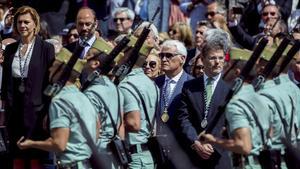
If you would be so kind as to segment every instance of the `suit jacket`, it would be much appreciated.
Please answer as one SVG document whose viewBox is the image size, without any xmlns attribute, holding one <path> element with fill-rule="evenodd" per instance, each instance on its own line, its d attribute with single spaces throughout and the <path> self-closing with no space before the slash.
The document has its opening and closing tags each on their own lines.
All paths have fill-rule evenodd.
<svg viewBox="0 0 300 169">
<path fill-rule="evenodd" d="M 24 116 L 23 119 L 25 128 L 28 128 L 28 130 L 34 130 L 34 126 L 37 119 L 39 115 L 35 112 L 41 111 L 48 100 L 43 94 L 44 89 L 45 89 L 49 82 L 49 72 L 48 70 L 52 63 L 55 57 L 53 45 L 44 41 L 38 36 L 36 36 L 31 59 L 29 65 L 28 76 L 25 85 L 25 91 L 23 100 L 25 104 L 21 105 L 15 105 L 16 101 L 15 100 L 21 98 L 14 98 L 14 86 L 12 74 L 12 63 L 20 41 L 18 41 L 7 46 L 4 55 L 5 59 L 3 67 L 2 95 L 2 99 L 6 101 L 8 109 L 15 106 L 19 106 L 23 107 Z M 20 114 L 12 114 L 12 116 L 20 116 Z M 33 131 L 27 131 L 30 133 Z M 27 135 L 29 133 L 23 133 Z"/>
<path fill-rule="evenodd" d="M 198 78 L 187 82 L 183 86 L 181 99 L 178 110 L 176 113 L 176 117 L 178 121 L 181 130 L 182 138 L 182 144 L 187 153 L 194 164 L 200 168 L 207 169 L 225 169 L 230 168 L 230 160 L 228 152 L 223 149 L 217 147 L 213 147 L 215 151 L 209 160 L 204 160 L 193 150 L 190 147 L 198 137 L 199 134 L 204 130 L 200 124 L 204 117 L 204 111 L 205 107 L 204 98 L 204 83 L 203 76 Z M 229 90 L 229 88 L 221 78 L 217 84 L 212 97 L 211 104 L 207 119 L 209 124 L 217 113 L 217 109 L 220 103 L 222 103 L 226 96 Z M 211 133 L 217 137 L 222 137 L 220 132 L 225 124 L 225 118 L 224 114 L 217 124 Z"/>
<path fill-rule="evenodd" d="M 164 164 L 156 166 L 159 169 L 166 169 L 170 168 L 175 169 L 179 169 L 192 168 L 191 163 L 185 153 L 181 148 L 178 143 L 175 137 L 177 133 L 178 127 L 176 119 L 174 118 L 176 110 L 177 110 L 180 99 L 180 94 L 184 83 L 194 78 L 184 71 L 177 83 L 175 87 L 171 97 L 171 101 L 168 107 L 168 113 L 170 118 L 167 123 L 163 123 L 160 118 L 163 112 L 164 108 L 162 95 L 163 89 L 165 82 L 165 75 L 158 76 L 155 80 L 155 82 L 160 89 L 160 99 L 158 111 L 156 115 L 157 117 L 157 135 L 163 135 L 167 136 L 160 140 L 160 145 L 166 150 L 164 154 L 168 160 Z"/>
<path fill-rule="evenodd" d="M 179 100 L 179 95 L 181 92 L 184 82 L 185 82 L 194 78 L 193 77 L 185 72 L 184 70 L 183 73 L 180 78 L 175 87 L 170 100 L 171 100 L 171 102 L 168 107 L 168 111 L 170 118 L 168 122 L 168 123 L 171 127 L 173 125 L 171 124 L 174 120 L 174 114 L 177 108 L 177 107 Z M 162 94 L 165 81 L 165 75 L 158 76 L 155 80 L 156 85 L 159 87 L 160 91 L 160 96 L 159 111 L 159 118 L 162 113 L 164 109 L 163 100 L 163 94 Z"/>
</svg>

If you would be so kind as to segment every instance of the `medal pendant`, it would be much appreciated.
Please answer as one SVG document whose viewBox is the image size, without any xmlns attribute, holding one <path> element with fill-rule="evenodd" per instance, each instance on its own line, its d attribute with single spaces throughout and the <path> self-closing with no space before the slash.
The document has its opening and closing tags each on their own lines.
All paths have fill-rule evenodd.
<svg viewBox="0 0 300 169">
<path fill-rule="evenodd" d="M 21 83 L 18 88 L 19 90 L 19 92 L 24 93 L 25 91 L 25 87 L 24 82 L 21 82 Z"/>
<path fill-rule="evenodd" d="M 201 122 L 201 127 L 204 128 L 206 127 L 208 123 L 207 120 L 208 119 L 203 119 Z"/>
<path fill-rule="evenodd" d="M 167 111 L 165 110 L 161 116 L 161 120 L 165 123 L 169 120 L 169 116 Z"/>
</svg>

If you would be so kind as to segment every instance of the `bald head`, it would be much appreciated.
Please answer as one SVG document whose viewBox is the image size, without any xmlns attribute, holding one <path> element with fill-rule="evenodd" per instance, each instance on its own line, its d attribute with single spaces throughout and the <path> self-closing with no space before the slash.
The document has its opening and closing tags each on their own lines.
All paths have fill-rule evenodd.
<svg viewBox="0 0 300 169">
<path fill-rule="evenodd" d="M 96 18 L 95 13 L 92 9 L 85 7 L 83 8 L 81 8 L 78 12 L 76 20 L 76 27 L 81 39 L 87 39 L 91 38 L 94 34 L 98 24 Z"/>
</svg>

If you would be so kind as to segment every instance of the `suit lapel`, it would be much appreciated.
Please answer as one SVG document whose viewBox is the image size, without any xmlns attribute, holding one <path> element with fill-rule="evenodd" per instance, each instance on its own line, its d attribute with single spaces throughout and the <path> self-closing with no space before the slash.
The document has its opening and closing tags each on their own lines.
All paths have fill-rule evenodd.
<svg viewBox="0 0 300 169">
<path fill-rule="evenodd" d="M 33 48 L 32 54 L 29 65 L 28 75 L 28 79 L 32 77 L 32 76 L 36 73 L 32 71 L 37 69 L 33 68 L 36 67 L 38 64 L 40 59 L 39 58 L 41 54 L 41 39 L 37 36 L 36 35 L 35 42 Z"/>
<path fill-rule="evenodd" d="M 202 77 L 196 79 L 196 86 L 194 86 L 194 91 L 192 92 L 192 96 L 191 96 L 192 98 L 190 99 L 194 108 L 195 109 L 197 113 L 200 118 L 201 121 L 203 117 L 204 108 L 205 104 L 204 106 L 204 99 L 203 95 L 204 89 L 203 76 L 200 76 Z"/>
</svg>

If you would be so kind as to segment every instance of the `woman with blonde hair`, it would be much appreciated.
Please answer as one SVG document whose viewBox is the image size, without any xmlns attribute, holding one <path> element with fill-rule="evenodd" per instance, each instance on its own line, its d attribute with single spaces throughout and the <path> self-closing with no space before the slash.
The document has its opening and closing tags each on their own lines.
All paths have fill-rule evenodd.
<svg viewBox="0 0 300 169">
<path fill-rule="evenodd" d="M 48 83 L 49 74 L 48 70 L 54 59 L 54 46 L 42 40 L 42 38 L 38 36 L 40 29 L 40 18 L 36 10 L 28 6 L 22 6 L 16 11 L 13 22 L 13 28 L 20 38 L 20 40 L 7 46 L 4 52 L 3 76 L 1 98 L 5 102 L 6 121 L 10 142 L 10 156 L 13 161 L 13 167 L 7 167 L 10 168 L 18 168 L 16 169 L 31 168 L 40 169 L 44 168 L 42 164 L 43 158 L 48 156 L 47 152 L 30 149 L 22 152 L 16 145 L 17 141 L 23 136 L 35 140 L 39 140 L 48 138 L 48 134 L 43 128 L 44 119 L 48 110 L 48 99 L 42 94 Z"/>
<path fill-rule="evenodd" d="M 144 65 L 143 66 L 144 73 L 152 80 L 159 76 L 161 73 L 161 60 L 159 56 L 158 55 L 159 51 L 155 50 L 157 49 L 152 49 L 150 53 L 146 59 L 146 61 Z"/>
<path fill-rule="evenodd" d="M 169 31 L 169 35 L 171 39 L 178 40 L 184 43 L 185 47 L 189 49 L 193 47 L 193 36 L 191 28 L 187 23 L 181 22 L 177 22 L 171 27 Z"/>
</svg>

